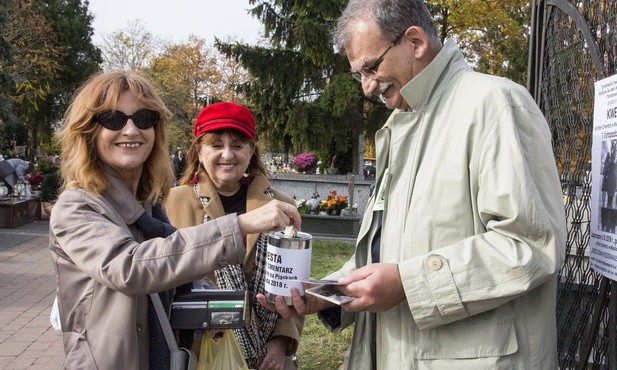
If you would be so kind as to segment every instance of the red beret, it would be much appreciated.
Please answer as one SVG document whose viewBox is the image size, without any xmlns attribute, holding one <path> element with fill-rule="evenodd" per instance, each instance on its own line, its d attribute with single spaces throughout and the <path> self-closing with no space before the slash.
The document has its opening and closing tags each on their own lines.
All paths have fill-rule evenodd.
<svg viewBox="0 0 617 370">
<path fill-rule="evenodd" d="M 204 107 L 199 114 L 195 122 L 194 129 L 195 138 L 207 132 L 224 129 L 231 129 L 239 131 L 251 139 L 254 139 L 256 134 L 255 124 L 255 120 L 249 109 L 240 105 L 228 102 L 220 102 Z"/>
</svg>

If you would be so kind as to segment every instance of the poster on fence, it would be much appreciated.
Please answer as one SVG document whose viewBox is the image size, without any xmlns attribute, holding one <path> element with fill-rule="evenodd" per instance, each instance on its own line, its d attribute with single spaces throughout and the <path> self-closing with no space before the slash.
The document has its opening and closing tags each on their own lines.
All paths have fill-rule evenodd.
<svg viewBox="0 0 617 370">
<path fill-rule="evenodd" d="M 613 280 L 617 280 L 617 198 L 616 194 L 617 186 L 617 75 L 595 82 L 594 120 L 593 126 L 592 161 L 591 223 L 590 247 L 589 254 L 591 267 L 601 274 Z"/>
</svg>

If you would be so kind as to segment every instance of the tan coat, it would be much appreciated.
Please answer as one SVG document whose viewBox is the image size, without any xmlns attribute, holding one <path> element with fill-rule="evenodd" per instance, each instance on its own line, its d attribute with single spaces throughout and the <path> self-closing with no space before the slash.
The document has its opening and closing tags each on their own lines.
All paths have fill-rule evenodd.
<svg viewBox="0 0 617 370">
<path fill-rule="evenodd" d="M 69 369 L 148 369 L 148 329 L 147 320 L 148 294 L 170 289 L 198 278 L 216 269 L 244 261 L 245 250 L 235 214 L 222 217 L 210 223 L 177 231 L 166 239 L 160 238 L 143 241 L 138 230 L 129 225 L 105 197 L 97 197 L 82 190 L 67 190 L 62 193 L 55 205 L 50 220 L 50 247 L 58 282 L 57 293 L 66 359 L 63 367 Z M 127 197 L 126 202 L 136 201 Z"/>
<path fill-rule="evenodd" d="M 175 227 L 179 228 L 202 224 L 206 211 L 210 218 L 216 219 L 225 215 L 224 210 L 217 192 L 209 177 L 202 175 L 199 188 L 200 196 L 210 198 L 205 210 L 196 195 L 193 186 L 184 185 L 172 188 L 169 196 L 164 203 L 170 221 Z M 248 188 L 246 209 L 247 213 L 266 204 L 273 199 L 264 193 L 271 183 L 265 176 L 256 176 Z M 303 324 L 303 320 L 288 320 L 280 318 L 277 323 L 271 336 L 283 336 L 293 339 L 287 349 L 288 354 L 295 353 L 298 345 Z M 247 239 L 247 253 L 242 265 L 246 278 L 248 282 L 255 271 L 255 260 L 256 244 L 259 234 L 248 234 Z M 279 191 L 271 188 L 275 199 L 287 202 L 295 206 L 293 199 Z M 212 276 L 211 280 L 215 281 Z"/>
<path fill-rule="evenodd" d="M 551 135 L 544 117 L 525 89 L 505 79 L 475 73 L 469 68 L 455 44 L 449 41 L 431 64 L 400 91 L 411 108 L 407 111 L 395 110 L 383 128 L 376 133 L 377 175 L 376 190 L 383 185 L 385 206 L 381 239 L 380 262 L 397 263 L 406 298 L 402 303 L 376 316 L 376 323 L 371 323 L 369 315 L 341 312 L 342 328 L 356 321 L 354 338 L 346 369 L 372 369 L 371 353 L 377 369 L 556 369 L 556 278 L 565 256 L 566 225 L 560 184 L 551 147 Z M 371 198 L 362 222 L 355 255 L 343 268 L 328 278 L 346 275 L 355 268 L 371 262 L 370 248 L 376 222 L 375 198 Z M 369 346 L 373 331 L 376 339 L 376 351 Z"/>
</svg>

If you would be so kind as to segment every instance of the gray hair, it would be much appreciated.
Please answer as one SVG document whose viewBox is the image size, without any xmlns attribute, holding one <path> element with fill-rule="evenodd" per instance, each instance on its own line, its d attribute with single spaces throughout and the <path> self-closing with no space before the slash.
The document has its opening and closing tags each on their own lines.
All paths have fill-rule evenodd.
<svg viewBox="0 0 617 370">
<path fill-rule="evenodd" d="M 392 42 L 410 27 L 415 26 L 419 27 L 427 34 L 429 41 L 433 46 L 440 45 L 440 40 L 432 17 L 424 1 L 422 0 L 350 0 L 348 4 L 339 18 L 332 34 L 335 46 L 342 55 L 345 55 L 345 49 L 351 39 L 350 26 L 358 20 L 372 20 L 376 23 L 384 38 Z"/>
</svg>

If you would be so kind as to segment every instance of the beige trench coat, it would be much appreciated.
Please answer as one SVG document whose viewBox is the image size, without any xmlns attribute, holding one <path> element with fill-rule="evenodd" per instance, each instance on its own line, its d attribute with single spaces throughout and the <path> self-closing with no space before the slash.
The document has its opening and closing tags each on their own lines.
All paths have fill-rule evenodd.
<svg viewBox="0 0 617 370">
<path fill-rule="evenodd" d="M 67 190 L 62 193 L 55 205 L 50 221 L 50 247 L 58 284 L 57 293 L 66 359 L 63 367 L 69 369 L 148 369 L 148 331 L 147 320 L 148 294 L 170 289 L 198 278 L 218 268 L 243 261 L 245 250 L 235 214 L 220 218 L 213 222 L 177 231 L 166 239 L 157 238 L 142 242 L 138 229 L 126 224 L 134 221 L 125 220 L 105 197 L 97 197 L 82 190 Z M 136 202 L 132 197 L 126 197 L 126 202 Z"/>
<path fill-rule="evenodd" d="M 475 73 L 467 65 L 455 44 L 449 41 L 430 65 L 400 91 L 410 107 L 409 111 L 396 110 L 376 136 L 377 164 L 377 190 L 383 185 L 385 202 L 380 254 L 381 262 L 397 263 L 406 295 L 402 303 L 376 316 L 376 324 L 370 324 L 370 315 L 342 313 L 340 329 L 356 321 L 355 334 L 346 369 L 371 369 L 371 353 L 378 369 L 556 369 L 556 275 L 564 261 L 566 228 L 561 189 L 552 152 L 550 132 L 541 112 L 525 89 L 505 79 Z M 329 278 L 347 275 L 355 267 L 370 263 L 370 246 L 376 223 L 375 197 L 369 201 L 358 238 L 356 253 L 344 267 Z M 372 334 L 376 339 L 376 351 L 369 346 Z"/>
</svg>

